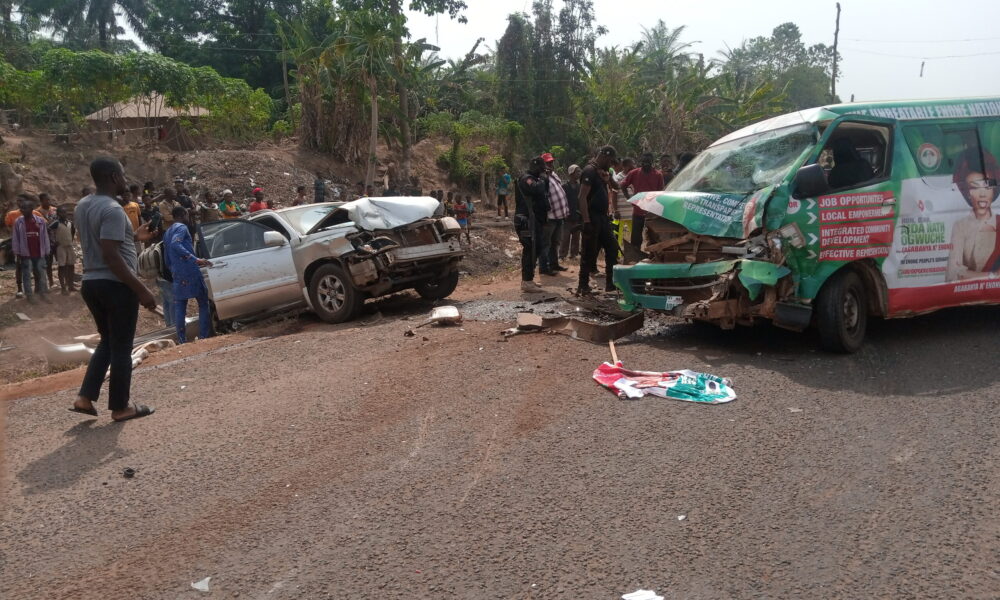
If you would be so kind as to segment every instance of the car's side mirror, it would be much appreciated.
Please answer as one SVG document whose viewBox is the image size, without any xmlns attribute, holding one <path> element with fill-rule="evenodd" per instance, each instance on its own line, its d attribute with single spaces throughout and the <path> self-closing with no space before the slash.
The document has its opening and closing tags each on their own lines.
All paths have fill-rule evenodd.
<svg viewBox="0 0 1000 600">
<path fill-rule="evenodd" d="M 274 231 L 266 231 L 263 238 L 265 247 L 280 247 L 286 245 L 286 240 L 284 236 L 278 232 Z"/>
<path fill-rule="evenodd" d="M 794 191 L 793 196 L 799 199 L 819 196 L 829 191 L 829 187 L 823 167 L 819 164 L 812 164 L 801 167 L 797 172 L 794 179 Z"/>
</svg>

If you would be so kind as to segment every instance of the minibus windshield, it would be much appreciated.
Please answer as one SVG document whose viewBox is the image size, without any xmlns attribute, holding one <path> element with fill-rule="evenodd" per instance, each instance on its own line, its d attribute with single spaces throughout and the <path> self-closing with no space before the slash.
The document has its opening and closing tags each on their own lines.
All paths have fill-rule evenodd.
<svg viewBox="0 0 1000 600">
<path fill-rule="evenodd" d="M 701 153 L 675 177 L 667 187 L 667 191 L 748 194 L 781 181 L 795 162 L 818 141 L 819 135 L 815 124 L 806 123 L 752 135 L 708 148 Z"/>
</svg>

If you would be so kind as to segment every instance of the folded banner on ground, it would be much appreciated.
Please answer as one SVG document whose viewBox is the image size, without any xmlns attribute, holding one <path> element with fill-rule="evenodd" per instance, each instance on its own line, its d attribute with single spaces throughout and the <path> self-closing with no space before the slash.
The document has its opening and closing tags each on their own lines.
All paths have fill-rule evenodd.
<svg viewBox="0 0 1000 600">
<path fill-rule="evenodd" d="M 641 398 L 646 395 L 691 402 L 709 404 L 727 403 L 737 398 L 729 380 L 712 375 L 686 370 L 667 372 L 636 371 L 625 369 L 622 362 L 616 364 L 604 363 L 594 371 L 593 378 L 602 386 L 618 394 L 620 398 Z"/>
</svg>

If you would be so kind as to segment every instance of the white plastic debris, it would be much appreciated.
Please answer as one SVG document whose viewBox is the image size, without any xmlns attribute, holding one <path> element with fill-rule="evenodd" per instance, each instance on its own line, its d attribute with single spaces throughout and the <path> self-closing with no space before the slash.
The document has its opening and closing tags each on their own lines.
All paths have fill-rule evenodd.
<svg viewBox="0 0 1000 600">
<path fill-rule="evenodd" d="M 211 577 L 207 577 L 197 582 L 192 582 L 191 587 L 196 590 L 203 592 L 209 592 L 209 584 Z"/>
<path fill-rule="evenodd" d="M 686 519 L 686 515 L 679 515 L 677 518 L 678 521 L 682 521 Z"/>
<path fill-rule="evenodd" d="M 632 593 L 621 595 L 622 600 L 665 600 L 662 596 L 657 595 L 654 590 L 644 590 L 640 589 Z"/>
<path fill-rule="evenodd" d="M 789 408 L 789 411 L 793 413 L 799 413 L 803 412 L 803 409 L 799 408 Z"/>
</svg>

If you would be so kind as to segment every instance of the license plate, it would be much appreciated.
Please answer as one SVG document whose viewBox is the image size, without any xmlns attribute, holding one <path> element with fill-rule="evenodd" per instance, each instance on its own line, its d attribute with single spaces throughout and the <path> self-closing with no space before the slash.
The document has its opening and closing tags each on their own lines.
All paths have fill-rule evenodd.
<svg viewBox="0 0 1000 600">
<path fill-rule="evenodd" d="M 665 304 L 665 308 L 670 309 L 674 308 L 683 304 L 685 302 L 681 296 L 667 296 L 664 298 Z"/>
</svg>

